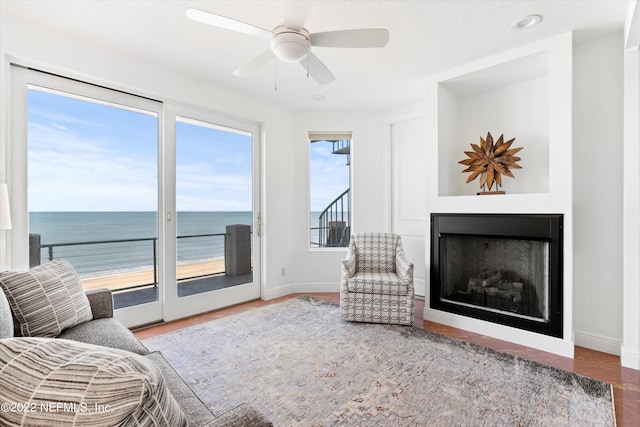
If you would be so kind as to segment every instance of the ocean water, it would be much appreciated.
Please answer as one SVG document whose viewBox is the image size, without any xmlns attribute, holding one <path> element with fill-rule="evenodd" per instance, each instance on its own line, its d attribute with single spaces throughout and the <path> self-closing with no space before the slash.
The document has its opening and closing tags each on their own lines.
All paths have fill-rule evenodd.
<svg viewBox="0 0 640 427">
<path fill-rule="evenodd" d="M 29 233 L 41 235 L 41 262 L 45 262 L 50 258 L 63 258 L 71 262 L 82 277 L 89 277 L 109 273 L 151 268 L 157 258 L 157 214 L 153 212 L 29 212 Z M 208 236 L 212 234 L 224 234 L 227 225 L 238 224 L 252 225 L 252 212 L 177 212 L 178 263 L 224 258 L 224 235 Z"/>
</svg>

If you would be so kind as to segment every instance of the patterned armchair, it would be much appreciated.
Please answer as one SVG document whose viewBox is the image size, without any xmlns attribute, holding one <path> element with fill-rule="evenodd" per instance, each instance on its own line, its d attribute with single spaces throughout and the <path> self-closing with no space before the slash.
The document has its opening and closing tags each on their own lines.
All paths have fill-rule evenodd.
<svg viewBox="0 0 640 427">
<path fill-rule="evenodd" d="M 344 320 L 360 322 L 412 325 L 414 312 L 413 264 L 406 260 L 401 241 L 400 236 L 388 233 L 359 233 L 351 237 L 347 258 L 342 261 L 341 297 L 340 295 L 341 315 Z"/>
</svg>

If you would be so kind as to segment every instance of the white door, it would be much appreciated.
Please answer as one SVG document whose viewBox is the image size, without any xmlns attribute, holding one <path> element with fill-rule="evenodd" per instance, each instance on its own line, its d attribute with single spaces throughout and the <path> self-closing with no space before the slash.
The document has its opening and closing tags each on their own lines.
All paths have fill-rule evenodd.
<svg viewBox="0 0 640 427">
<path fill-rule="evenodd" d="M 259 126 L 188 108 L 165 104 L 165 128 L 168 136 L 166 150 L 168 162 L 165 194 L 171 194 L 165 205 L 163 233 L 166 241 L 164 274 L 166 278 L 164 320 L 171 320 L 235 304 L 260 297 L 260 222 L 258 181 L 259 173 Z"/>
<path fill-rule="evenodd" d="M 391 124 L 391 231 L 401 236 L 407 259 L 414 264 L 414 283 L 416 295 L 425 296 L 425 241 L 427 235 L 428 225 L 426 219 L 426 191 L 425 172 L 426 158 L 424 118 L 416 118 L 409 120 Z"/>
</svg>

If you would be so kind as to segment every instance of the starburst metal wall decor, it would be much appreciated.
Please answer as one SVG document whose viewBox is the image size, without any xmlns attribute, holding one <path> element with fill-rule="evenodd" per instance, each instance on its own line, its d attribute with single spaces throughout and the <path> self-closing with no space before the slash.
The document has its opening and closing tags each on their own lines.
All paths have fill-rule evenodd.
<svg viewBox="0 0 640 427">
<path fill-rule="evenodd" d="M 476 144 L 471 144 L 473 151 L 464 151 L 468 158 L 461 161 L 459 163 L 469 167 L 461 173 L 471 172 L 466 182 L 469 183 L 480 175 L 480 188 L 484 190 L 488 187 L 489 192 L 483 192 L 477 194 L 503 194 L 503 191 L 499 191 L 499 187 L 502 186 L 502 175 L 515 178 L 510 169 L 518 169 L 522 167 L 516 163 L 522 159 L 514 155 L 524 148 L 510 148 L 516 138 L 513 138 L 505 143 L 502 133 L 494 145 L 493 136 L 488 131 L 486 139 L 480 138 L 480 147 Z M 492 192 L 491 191 L 495 181 L 496 187 L 496 191 Z"/>
</svg>

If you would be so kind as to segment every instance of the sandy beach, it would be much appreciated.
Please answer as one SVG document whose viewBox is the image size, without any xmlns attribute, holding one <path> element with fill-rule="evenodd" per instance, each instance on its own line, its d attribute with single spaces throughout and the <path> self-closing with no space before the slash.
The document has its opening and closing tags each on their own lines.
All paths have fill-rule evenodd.
<svg viewBox="0 0 640 427">
<path fill-rule="evenodd" d="M 113 290 L 153 283 L 153 269 L 143 270 L 116 274 L 92 278 L 80 279 L 84 289 L 88 289 L 107 288 Z M 179 279 L 217 274 L 224 272 L 225 268 L 225 259 L 213 260 L 177 265 L 177 278 Z"/>
</svg>

